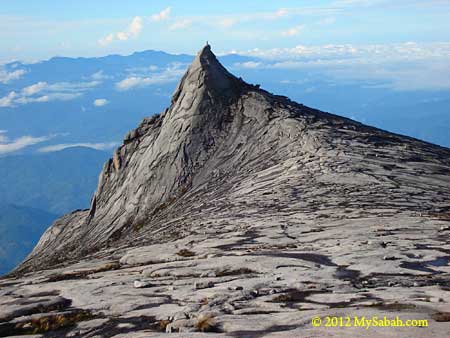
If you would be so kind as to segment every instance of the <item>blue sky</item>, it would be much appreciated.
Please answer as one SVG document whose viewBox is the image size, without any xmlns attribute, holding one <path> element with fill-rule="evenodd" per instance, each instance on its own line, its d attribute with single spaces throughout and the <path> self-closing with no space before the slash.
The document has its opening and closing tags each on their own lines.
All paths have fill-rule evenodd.
<svg viewBox="0 0 450 338">
<path fill-rule="evenodd" d="M 311 46 L 333 44 L 382 44 L 448 42 L 450 37 L 450 0 L 339 0 L 305 1 L 208 1 L 154 1 L 142 0 L 116 1 L 48 1 L 0 0 L 0 62 L 16 59 L 30 61 L 45 59 L 56 55 L 71 56 L 96 56 L 114 53 L 128 54 L 138 50 L 155 49 L 175 53 L 194 53 L 208 39 L 217 52 L 237 51 L 242 52 L 255 49 L 292 48 L 299 45 Z"/>
<path fill-rule="evenodd" d="M 13 153 L 31 145 L 61 139 L 62 144 L 51 144 L 50 151 L 69 145 L 89 145 L 95 148 L 110 147 L 119 140 L 107 138 L 99 140 L 83 134 L 67 136 L 71 131 L 62 124 L 67 114 L 76 122 L 80 115 L 91 122 L 101 116 L 110 121 L 110 113 L 137 103 L 134 95 L 148 91 L 134 111 L 147 110 L 147 93 L 154 95 L 152 101 L 160 102 L 162 95 L 170 103 L 169 88 L 173 88 L 189 64 L 177 63 L 156 66 L 150 58 L 148 64 L 135 68 L 125 65 L 113 70 L 97 69 L 90 74 L 82 74 L 70 69 L 70 79 L 50 69 L 36 74 L 33 65 L 7 62 L 14 60 L 33 62 L 48 59 L 55 56 L 86 57 L 120 54 L 126 55 L 145 50 L 161 50 L 171 53 L 195 54 L 208 40 L 216 54 L 236 53 L 252 57 L 229 65 L 232 72 L 253 76 L 264 87 L 292 89 L 291 93 L 299 93 L 299 98 L 315 97 L 319 108 L 323 106 L 322 90 L 334 97 L 350 86 L 354 91 L 349 94 L 349 101 L 360 101 L 362 106 L 353 106 L 349 112 L 344 100 L 330 106 L 335 109 L 342 103 L 342 111 L 360 117 L 378 100 L 363 97 L 353 100 L 360 93 L 387 93 L 380 103 L 391 100 L 391 107 L 397 101 L 433 103 L 437 109 L 423 114 L 448 114 L 448 99 L 450 95 L 450 0 L 360 0 L 276 1 L 251 0 L 205 1 L 106 0 L 50 1 L 0 0 L 0 126 L 0 154 Z M 47 114 L 50 128 L 30 131 L 34 123 L 40 126 L 43 114 Z M 95 111 L 101 115 L 88 115 Z M 58 114 L 61 108 L 66 114 Z"/>
</svg>

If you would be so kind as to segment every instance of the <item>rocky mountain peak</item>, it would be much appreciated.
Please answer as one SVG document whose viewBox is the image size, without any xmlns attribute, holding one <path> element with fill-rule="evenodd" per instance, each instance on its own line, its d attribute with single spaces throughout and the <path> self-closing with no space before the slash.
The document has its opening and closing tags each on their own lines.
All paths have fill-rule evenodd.
<svg viewBox="0 0 450 338">
<path fill-rule="evenodd" d="M 248 84 L 229 73 L 220 63 L 207 44 L 197 55 L 177 86 L 170 107 L 160 114 L 146 119 L 125 137 L 124 143 L 114 152 L 114 156 L 105 164 L 90 208 L 64 216 L 48 229 L 32 253 L 17 271 L 40 269 L 110 248 L 126 245 L 141 245 L 151 242 L 164 242 L 190 234 L 197 229 L 205 230 L 210 219 L 225 211 L 246 214 L 247 210 L 240 201 L 253 201 L 255 213 L 279 210 L 279 201 L 289 199 L 305 208 L 313 201 L 304 192 L 308 186 L 329 186 L 328 196 L 341 196 L 323 204 L 330 206 L 346 196 L 341 189 L 355 189 L 353 200 L 365 199 L 368 189 L 360 190 L 359 186 L 372 187 L 379 197 L 389 195 L 390 183 L 383 184 L 385 171 L 402 161 L 417 158 L 417 153 L 431 152 L 433 160 L 442 166 L 448 156 L 448 151 L 425 143 L 365 126 L 354 121 L 306 107 Z M 402 178 L 403 185 L 418 188 L 412 175 L 406 180 Z M 394 201 L 379 200 L 380 207 L 392 208 Z M 270 196 L 275 199 L 269 203 L 264 196 Z M 423 209 L 425 205 L 419 204 L 416 209 Z M 438 208 L 439 202 L 429 208 Z"/>
<path fill-rule="evenodd" d="M 179 83 L 172 97 L 172 105 L 169 111 L 183 112 L 187 110 L 194 111 L 201 110 L 205 104 L 215 105 L 219 103 L 230 103 L 230 100 L 237 97 L 245 83 L 232 75 L 222 66 L 212 51 L 210 45 L 206 44 L 197 54 L 196 56 Z"/>
<path fill-rule="evenodd" d="M 342 117 L 315 110 L 247 84 L 227 72 L 212 54 L 209 46 L 204 46 L 179 83 L 170 107 L 162 113 L 148 118 L 126 136 L 124 142 L 105 165 L 89 210 L 78 210 L 59 219 L 47 230 L 34 250 L 9 279 L 0 280 L 0 336 L 13 336 L 54 330 L 41 337 L 160 337 L 162 332 L 182 332 L 192 337 L 266 337 L 330 336 L 330 327 L 305 325 L 313 319 L 342 315 L 343 311 L 361 318 L 378 317 L 428 319 L 430 327 L 397 331 L 401 337 L 420 336 L 426 328 L 429 337 L 448 337 L 450 291 L 448 234 L 450 230 L 450 150 L 414 139 L 373 128 Z M 380 337 L 386 328 L 370 327 L 367 337 Z"/>
<path fill-rule="evenodd" d="M 174 102 L 184 90 L 190 90 L 189 86 L 194 83 L 198 85 L 197 88 L 205 87 L 204 90 L 211 91 L 225 91 L 225 93 L 232 91 L 239 81 L 222 66 L 212 51 L 210 45 L 206 44 L 197 54 L 184 76 L 180 82 L 173 98 Z"/>
</svg>

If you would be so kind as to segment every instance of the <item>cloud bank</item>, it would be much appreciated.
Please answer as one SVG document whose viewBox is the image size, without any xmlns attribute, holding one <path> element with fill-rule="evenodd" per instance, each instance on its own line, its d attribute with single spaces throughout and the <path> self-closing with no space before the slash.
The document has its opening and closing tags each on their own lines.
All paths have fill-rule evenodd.
<svg viewBox="0 0 450 338">
<path fill-rule="evenodd" d="M 147 75 L 133 75 L 126 78 L 116 83 L 116 89 L 120 91 L 126 91 L 134 88 L 141 87 L 158 84 L 162 84 L 174 82 L 178 81 L 180 77 L 185 71 L 187 65 L 178 63 L 171 63 L 167 68 L 162 71 L 158 73 L 151 73 Z"/>
<path fill-rule="evenodd" d="M 116 142 L 100 143 L 91 143 L 87 142 L 89 143 L 73 143 L 59 144 L 43 147 L 37 150 L 40 151 L 38 152 L 45 153 L 59 151 L 69 148 L 78 147 L 85 147 L 94 149 L 99 150 L 107 150 L 112 149 L 118 145 L 118 143 Z"/>
<path fill-rule="evenodd" d="M 25 70 L 21 69 L 15 70 L 11 72 L 8 72 L 8 71 L 4 69 L 0 69 L 0 83 L 6 84 L 10 82 L 21 78 L 26 72 Z"/>
<path fill-rule="evenodd" d="M 161 21 L 167 20 L 169 18 L 171 11 L 171 7 L 167 7 L 160 12 L 151 16 L 150 18 L 151 20 L 156 22 Z"/>
<path fill-rule="evenodd" d="M 238 52 L 239 54 L 261 58 L 260 62 L 251 62 L 237 63 L 233 66 L 237 68 L 296 70 L 321 73 L 326 77 L 339 81 L 379 82 L 379 86 L 401 91 L 424 90 L 450 90 L 450 43 L 425 43 L 407 42 L 396 44 L 377 44 L 371 45 L 333 44 L 314 46 L 299 45 L 292 48 L 256 49 Z"/>
<path fill-rule="evenodd" d="M 121 41 L 125 41 L 131 38 L 136 38 L 141 34 L 143 27 L 143 18 L 139 16 L 135 16 L 131 21 L 129 25 L 126 30 L 115 33 L 108 34 L 107 36 L 98 40 L 98 42 L 101 46 L 105 46 L 111 43 L 116 40 Z"/>
<path fill-rule="evenodd" d="M 133 38 L 137 38 L 141 33 L 144 27 L 145 19 L 141 16 L 136 16 L 132 18 L 130 23 L 126 29 L 115 33 L 111 33 L 102 38 L 97 41 L 100 46 L 106 46 L 116 41 L 126 41 Z M 170 17 L 171 7 L 167 7 L 160 12 L 150 16 L 151 17 L 146 19 L 154 22 L 158 22 L 167 20 Z"/>
<path fill-rule="evenodd" d="M 30 146 L 40 143 L 44 142 L 50 139 L 52 136 L 35 137 L 31 136 L 24 136 L 11 140 L 5 135 L 6 131 L 1 129 L 0 134 L 0 156 L 16 152 Z"/>
<path fill-rule="evenodd" d="M 106 105 L 110 102 L 108 100 L 104 99 L 96 99 L 95 101 L 94 99 L 93 105 L 97 107 L 101 107 Z"/>
<path fill-rule="evenodd" d="M 78 82 L 79 83 L 66 82 L 62 82 L 51 84 L 41 81 L 23 88 L 19 92 L 11 91 L 5 96 L 0 99 L 0 107 L 14 107 L 31 103 L 38 103 L 54 101 L 67 101 L 75 99 L 83 95 L 87 91 L 91 90 L 101 84 L 101 81 Z"/>
</svg>

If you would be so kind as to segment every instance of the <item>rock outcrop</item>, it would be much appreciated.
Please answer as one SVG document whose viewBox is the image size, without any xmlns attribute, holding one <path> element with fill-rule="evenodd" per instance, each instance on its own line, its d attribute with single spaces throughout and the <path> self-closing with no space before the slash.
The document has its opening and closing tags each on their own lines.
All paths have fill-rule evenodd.
<svg viewBox="0 0 450 338">
<path fill-rule="evenodd" d="M 311 326 L 311 318 L 317 316 L 370 316 L 429 320 L 429 328 L 412 327 L 396 329 L 395 336 L 433 336 L 440 337 L 448 333 L 450 266 L 450 247 L 448 241 L 450 214 L 450 150 L 414 139 L 390 133 L 295 103 L 285 97 L 274 95 L 235 77 L 222 67 L 207 44 L 199 53 L 176 89 L 170 107 L 159 115 L 144 120 L 138 128 L 130 132 L 103 169 L 89 210 L 77 211 L 61 218 L 48 229 L 34 250 L 9 278 L 0 282 L 0 335 L 33 332 L 47 336 L 117 337 L 156 337 L 166 332 L 185 332 L 182 337 L 294 337 L 334 335 L 333 328 Z M 394 328 L 360 329 L 348 327 L 345 336 L 388 337 Z M 48 330 L 39 323 L 42 318 L 51 324 Z"/>
</svg>

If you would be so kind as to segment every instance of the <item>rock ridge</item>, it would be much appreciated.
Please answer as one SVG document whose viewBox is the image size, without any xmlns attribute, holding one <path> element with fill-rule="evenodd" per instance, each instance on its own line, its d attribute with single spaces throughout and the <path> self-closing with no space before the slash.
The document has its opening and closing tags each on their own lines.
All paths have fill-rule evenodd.
<svg viewBox="0 0 450 338">
<path fill-rule="evenodd" d="M 224 199 L 244 181 L 257 179 L 260 172 L 279 165 L 280 176 L 290 177 L 290 166 L 308 175 L 311 182 L 327 176 L 346 183 L 352 175 L 360 176 L 376 190 L 389 191 L 381 182 L 392 184 L 389 174 L 382 174 L 377 170 L 395 168 L 399 159 L 410 161 L 429 152 L 426 158 L 437 166 L 448 166 L 448 150 L 416 140 L 369 127 L 348 119 L 316 110 L 291 101 L 287 98 L 271 94 L 232 75 L 221 65 L 207 44 L 197 55 L 176 88 L 169 108 L 160 114 L 144 119 L 140 125 L 126 135 L 122 145 L 116 149 L 112 158 L 105 163 L 89 210 L 76 211 L 59 219 L 47 230 L 34 250 L 15 272 L 23 272 L 50 267 L 110 248 L 170 240 L 191 233 L 185 221 L 193 217 L 191 211 L 197 201 L 205 201 L 205 206 L 213 207 L 206 196 L 219 191 Z M 443 201 L 428 208 L 439 210 L 446 207 Z M 414 179 L 401 183 L 412 188 Z M 181 219 L 179 229 L 171 223 Z M 314 166 L 309 165 L 305 158 L 313 159 Z M 253 198 L 253 192 L 245 192 L 247 198 Z M 388 208 L 392 205 L 385 202 L 384 207 Z M 413 206 L 418 210 L 425 206 Z M 384 160 L 387 164 L 380 164 Z"/>
</svg>

